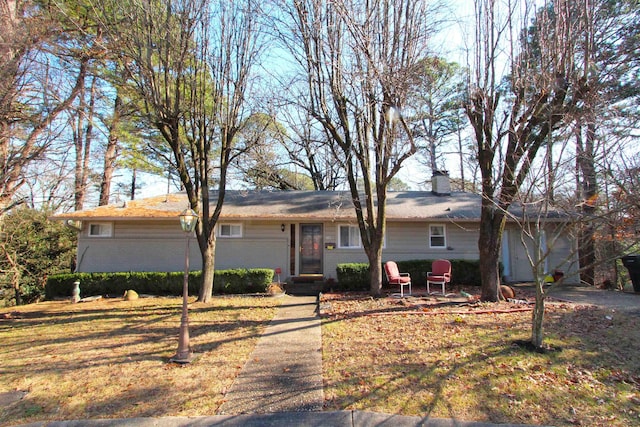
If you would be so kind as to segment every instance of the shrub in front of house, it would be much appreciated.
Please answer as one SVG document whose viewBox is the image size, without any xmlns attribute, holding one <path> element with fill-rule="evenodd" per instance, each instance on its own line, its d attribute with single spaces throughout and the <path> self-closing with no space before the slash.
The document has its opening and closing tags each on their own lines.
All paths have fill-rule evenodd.
<svg viewBox="0 0 640 427">
<path fill-rule="evenodd" d="M 266 293 L 268 287 L 273 281 L 274 269 L 233 269 L 231 270 L 221 270 L 215 272 L 214 283 L 214 293 L 234 294 L 253 293 Z"/>
<path fill-rule="evenodd" d="M 369 265 L 365 263 L 344 263 L 336 265 L 337 283 L 331 286 L 334 291 L 365 291 L 370 289 L 369 280 L 370 274 Z"/>
<path fill-rule="evenodd" d="M 114 297 L 122 296 L 129 289 L 135 290 L 139 294 L 146 294 L 167 296 L 172 295 L 182 295 L 184 272 L 118 272 L 116 273 L 74 273 L 53 275 L 48 277 L 46 287 L 46 299 L 62 298 L 71 296 L 75 280 L 80 282 L 81 297 L 96 296 L 100 295 Z M 215 271 L 214 282 L 214 292 L 221 293 L 264 293 L 273 279 L 274 273 L 272 269 L 238 269 L 234 270 L 221 270 Z M 201 271 L 189 272 L 188 285 L 190 295 L 197 295 L 201 279 Z"/>
<path fill-rule="evenodd" d="M 455 285 L 481 286 L 480 273 L 480 264 L 479 260 L 451 259 L 452 273 L 451 283 Z M 406 261 L 398 261 L 397 263 L 400 271 L 410 273 L 413 285 L 420 284 L 426 284 L 426 278 L 427 272 L 431 271 L 433 260 L 410 260 Z M 500 264 L 500 269 L 502 272 L 502 267 Z"/>
<path fill-rule="evenodd" d="M 350 263 L 348 264 L 338 264 L 336 271 L 338 284 L 334 286 L 334 290 L 369 290 L 369 265 L 365 263 Z M 452 269 L 452 283 L 458 285 L 463 285 L 480 286 L 480 264 L 478 260 L 465 260 L 451 259 Z M 426 284 L 426 278 L 427 272 L 431 270 L 433 260 L 407 260 L 405 261 L 397 261 L 398 267 L 401 272 L 410 274 L 414 286 Z M 383 266 L 383 283 L 387 284 Z"/>
</svg>

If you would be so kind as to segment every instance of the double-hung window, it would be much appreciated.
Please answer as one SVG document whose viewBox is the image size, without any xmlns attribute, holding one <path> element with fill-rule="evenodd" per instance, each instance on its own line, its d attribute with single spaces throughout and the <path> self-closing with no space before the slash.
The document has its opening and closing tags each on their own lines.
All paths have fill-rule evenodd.
<svg viewBox="0 0 640 427">
<path fill-rule="evenodd" d="M 441 224 L 434 224 L 429 226 L 429 248 L 446 248 L 446 229 L 445 225 Z"/>
<path fill-rule="evenodd" d="M 242 238 L 242 225 L 235 223 L 221 223 L 218 228 L 218 236 L 224 238 Z"/>
<path fill-rule="evenodd" d="M 88 228 L 88 233 L 89 237 L 111 237 L 113 234 L 113 224 L 106 222 L 99 222 L 97 223 L 89 223 Z"/>
<path fill-rule="evenodd" d="M 345 224 L 339 226 L 339 248 L 361 248 L 361 244 L 360 231 L 358 226 Z"/>
</svg>

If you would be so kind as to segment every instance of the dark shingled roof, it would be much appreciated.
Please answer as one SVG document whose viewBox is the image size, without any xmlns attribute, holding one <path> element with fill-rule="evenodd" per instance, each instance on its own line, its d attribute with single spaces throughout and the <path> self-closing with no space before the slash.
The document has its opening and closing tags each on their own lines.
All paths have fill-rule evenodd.
<svg viewBox="0 0 640 427">
<path fill-rule="evenodd" d="M 331 220 L 355 219 L 355 213 L 349 192 L 335 191 L 249 191 L 235 190 L 226 192 L 221 218 L 226 219 Z M 387 219 L 413 221 L 428 219 L 442 219 L 449 218 L 475 220 L 480 218 L 481 197 L 470 193 L 453 193 L 449 195 L 436 195 L 431 192 L 417 191 L 407 192 L 388 192 L 387 211 Z M 162 219 L 174 218 L 187 207 L 187 199 L 185 194 L 164 195 L 57 215 L 53 218 L 62 220 L 71 219 L 75 220 Z M 214 202 L 218 196 L 214 193 L 210 199 Z"/>
<path fill-rule="evenodd" d="M 346 220 L 355 220 L 355 211 L 348 191 L 251 191 L 233 190 L 226 192 L 221 218 L 225 220 L 315 220 L 319 221 Z M 480 221 L 481 196 L 470 193 L 453 193 L 449 195 L 439 195 L 425 191 L 410 191 L 406 192 L 389 192 L 386 211 L 387 219 L 397 221 L 421 221 L 435 219 L 448 219 Z M 154 197 L 56 215 L 52 219 L 67 220 L 144 220 L 157 220 L 175 218 L 188 206 L 186 194 L 180 193 Z M 567 219 L 568 215 L 556 210 L 550 210 L 544 214 L 534 211 L 530 214 L 534 216 L 540 215 L 550 219 Z M 510 210 L 516 216 L 522 217 L 522 209 L 520 205 L 514 204 Z M 214 191 L 211 195 L 211 203 L 217 201 L 217 195 Z"/>
</svg>

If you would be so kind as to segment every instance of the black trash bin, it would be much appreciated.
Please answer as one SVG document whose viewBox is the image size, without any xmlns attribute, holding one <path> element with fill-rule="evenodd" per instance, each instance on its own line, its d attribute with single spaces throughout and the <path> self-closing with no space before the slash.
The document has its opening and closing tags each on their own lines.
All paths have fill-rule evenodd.
<svg viewBox="0 0 640 427">
<path fill-rule="evenodd" d="M 634 292 L 640 293 L 640 255 L 628 255 L 621 258 L 623 264 L 628 270 L 631 279 L 633 284 Z"/>
</svg>

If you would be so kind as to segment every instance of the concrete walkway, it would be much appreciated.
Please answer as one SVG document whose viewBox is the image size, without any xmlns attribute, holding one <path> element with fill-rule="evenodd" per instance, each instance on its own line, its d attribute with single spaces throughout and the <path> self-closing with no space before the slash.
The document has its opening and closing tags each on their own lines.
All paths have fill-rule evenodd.
<svg viewBox="0 0 640 427">
<path fill-rule="evenodd" d="M 266 329 L 251 356 L 225 397 L 225 401 L 217 412 L 221 415 L 256 414 L 295 411 L 322 411 L 324 401 L 322 377 L 322 344 L 320 319 L 317 312 L 317 298 L 310 296 L 291 297 L 287 295 L 273 320 Z"/>
</svg>

